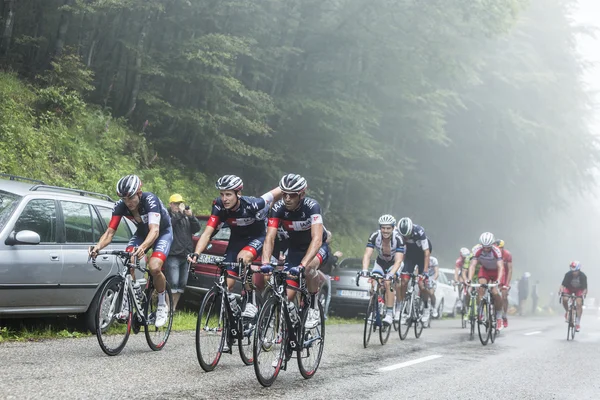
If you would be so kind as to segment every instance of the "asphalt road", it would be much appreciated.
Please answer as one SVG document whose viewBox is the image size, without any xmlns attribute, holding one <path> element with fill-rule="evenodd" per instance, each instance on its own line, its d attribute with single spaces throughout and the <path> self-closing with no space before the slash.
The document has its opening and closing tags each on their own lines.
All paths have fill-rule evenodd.
<svg viewBox="0 0 600 400">
<path fill-rule="evenodd" d="M 262 388 L 256 379 L 253 368 L 243 366 L 237 353 L 224 355 L 215 371 L 208 373 L 202 371 L 196 359 L 193 332 L 174 333 L 163 351 L 153 352 L 148 348 L 143 334 L 131 337 L 124 351 L 118 357 L 108 357 L 100 350 L 95 337 L 79 339 L 63 339 L 34 343 L 9 343 L 0 345 L 0 399 L 41 398 L 79 399 L 88 398 L 126 398 L 128 391 L 137 398 L 188 399 L 280 398 L 285 399 L 435 399 L 600 399 L 600 318 L 590 314 L 583 321 L 582 330 L 571 343 L 566 341 L 566 325 L 561 318 L 511 318 L 509 328 L 503 331 L 494 344 L 482 346 L 478 339 L 469 342 L 467 331 L 460 329 L 458 320 L 434 321 L 431 329 L 424 331 L 420 339 L 415 339 L 411 331 L 406 341 L 400 341 L 395 331 L 385 346 L 380 345 L 377 337 L 372 337 L 369 348 L 362 347 L 362 325 L 327 326 L 325 351 L 320 368 L 312 379 L 304 380 L 293 362 L 281 373 L 271 388 Z"/>
</svg>

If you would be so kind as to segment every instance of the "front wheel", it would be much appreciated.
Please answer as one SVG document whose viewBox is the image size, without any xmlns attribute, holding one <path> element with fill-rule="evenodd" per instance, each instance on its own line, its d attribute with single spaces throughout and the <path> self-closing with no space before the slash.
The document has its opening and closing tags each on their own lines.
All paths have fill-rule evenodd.
<svg viewBox="0 0 600 400">
<path fill-rule="evenodd" d="M 401 312 L 398 333 L 399 331 L 399 336 L 401 340 L 405 340 L 407 336 L 412 323 L 413 314 L 412 311 L 412 297 L 410 297 L 401 302 L 400 308 Z M 403 323 L 401 319 L 405 318 Z"/>
<path fill-rule="evenodd" d="M 324 347 L 325 335 L 325 323 L 323 310 L 320 302 L 317 302 L 317 308 L 306 308 L 302 313 L 301 324 L 299 330 L 301 333 L 298 339 L 299 343 L 299 348 L 297 354 L 298 365 L 301 375 L 306 379 L 310 379 L 316 372 L 319 366 Z"/>
<path fill-rule="evenodd" d="M 104 353 L 110 356 L 118 355 L 124 348 L 128 340 L 131 331 L 132 313 L 132 303 L 124 289 L 125 281 L 121 276 L 117 275 L 108 280 L 103 287 L 100 295 L 96 313 L 96 335 L 100 346 Z M 123 307 L 123 300 L 124 302 L 127 295 L 128 306 Z"/>
<path fill-rule="evenodd" d="M 376 297 L 372 297 L 368 305 L 367 312 L 365 317 L 363 337 L 363 345 L 366 349 L 369 343 L 375 318 L 375 312 L 377 312 L 376 301 Z"/>
<path fill-rule="evenodd" d="M 160 295 L 153 285 L 153 281 L 151 279 L 145 294 L 146 294 L 146 299 L 144 307 L 144 312 L 147 324 L 144 327 L 146 340 L 150 348 L 155 351 L 162 350 L 166 344 L 171 332 L 174 312 L 173 307 L 173 302 L 171 289 L 168 282 L 163 293 L 164 299 L 159 299 Z M 167 310 L 167 322 L 163 325 L 159 327 L 155 326 L 157 310 L 161 300 L 166 304 Z"/>
<path fill-rule="evenodd" d="M 203 370 L 207 372 L 213 371 L 220 359 L 227 330 L 227 323 L 222 303 L 222 295 L 220 291 L 213 287 L 205 296 L 200 307 L 197 319 L 196 334 L 195 338 L 197 358 Z"/>
<path fill-rule="evenodd" d="M 285 347 L 288 341 L 287 334 L 287 327 L 282 309 L 283 305 L 279 298 L 271 296 L 265 302 L 258 315 L 257 324 L 254 334 L 253 363 L 256 376 L 260 384 L 265 387 L 271 386 L 277 377 L 281 369 L 285 356 Z"/>
<path fill-rule="evenodd" d="M 490 303 L 488 309 L 489 307 L 489 314 L 488 319 L 490 322 L 488 327 L 489 331 L 489 335 L 491 343 L 494 343 L 496 336 L 498 332 L 496 329 L 497 325 L 496 314 L 495 307 L 493 303 Z"/>
<path fill-rule="evenodd" d="M 478 310 L 477 316 L 478 320 L 477 322 L 478 330 L 478 334 L 482 345 L 487 345 L 489 339 L 489 335 L 490 331 L 487 326 L 492 323 L 489 319 L 489 311 L 488 313 L 489 306 L 486 299 L 482 298 L 479 305 Z"/>
<path fill-rule="evenodd" d="M 414 333 L 416 338 L 419 338 L 423 330 L 424 326 L 422 321 L 422 317 L 424 312 L 424 306 L 422 303 L 421 299 L 417 297 L 414 302 L 413 314 L 415 318 L 414 327 Z M 430 318 L 427 320 L 430 321 Z"/>
</svg>

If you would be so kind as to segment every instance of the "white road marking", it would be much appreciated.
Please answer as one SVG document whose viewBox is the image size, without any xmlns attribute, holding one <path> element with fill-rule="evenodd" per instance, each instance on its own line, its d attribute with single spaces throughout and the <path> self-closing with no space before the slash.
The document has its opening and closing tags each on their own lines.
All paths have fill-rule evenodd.
<svg viewBox="0 0 600 400">
<path fill-rule="evenodd" d="M 406 367 L 424 362 L 436 359 L 442 357 L 442 355 L 432 355 L 428 356 L 413 360 L 385 367 L 379 369 L 380 372 L 386 372 Z"/>
<path fill-rule="evenodd" d="M 541 333 L 541 331 L 536 331 L 532 332 L 526 333 L 523 335 L 530 336 L 528 335 L 533 335 Z"/>
</svg>

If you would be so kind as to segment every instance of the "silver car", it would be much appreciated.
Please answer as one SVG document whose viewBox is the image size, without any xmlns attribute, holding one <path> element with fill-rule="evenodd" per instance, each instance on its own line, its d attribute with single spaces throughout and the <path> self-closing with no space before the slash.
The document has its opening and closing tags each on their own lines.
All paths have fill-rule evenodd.
<svg viewBox="0 0 600 400">
<path fill-rule="evenodd" d="M 113 201 L 107 196 L 89 192 L 46 185 L 39 181 L 2 174 L 0 178 L 0 317 L 69 314 L 84 314 L 88 328 L 94 329 L 95 299 L 103 283 L 117 271 L 114 257 L 104 256 L 97 258 L 103 270 L 99 271 L 88 262 L 88 247 L 96 243 L 106 229 L 112 214 Z M 124 249 L 132 234 L 133 225 L 123 217 L 112 244 L 107 249 Z"/>
</svg>

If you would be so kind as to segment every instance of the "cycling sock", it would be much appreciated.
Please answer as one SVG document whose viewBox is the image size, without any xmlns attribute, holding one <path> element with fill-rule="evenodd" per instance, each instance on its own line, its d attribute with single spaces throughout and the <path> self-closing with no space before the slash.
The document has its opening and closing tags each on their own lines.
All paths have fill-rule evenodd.
<svg viewBox="0 0 600 400">
<path fill-rule="evenodd" d="M 578 317 L 576 319 L 576 324 L 579 325 L 580 323 L 580 319 L 582 318 Z"/>
<path fill-rule="evenodd" d="M 165 300 L 165 291 L 158 293 L 158 304 L 160 305 L 164 305 L 166 303 Z"/>
<path fill-rule="evenodd" d="M 502 313 L 502 318 L 505 319 L 507 318 L 507 314 L 505 310 L 503 310 Z"/>
<path fill-rule="evenodd" d="M 394 314 L 393 313 L 393 307 L 386 307 L 386 313 L 390 315 Z"/>
<path fill-rule="evenodd" d="M 501 311 L 497 311 L 496 314 L 496 318 L 499 319 L 502 317 L 502 313 Z"/>
</svg>

